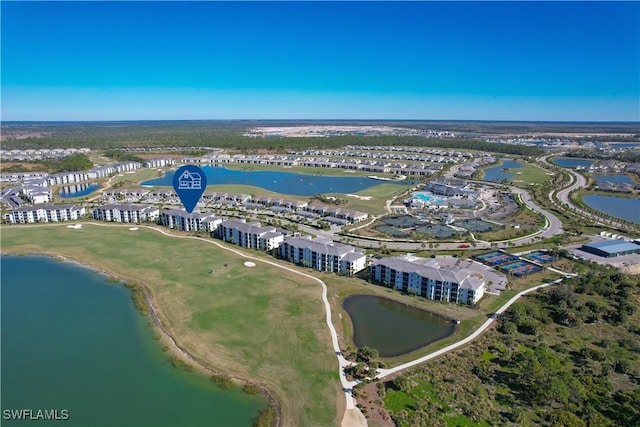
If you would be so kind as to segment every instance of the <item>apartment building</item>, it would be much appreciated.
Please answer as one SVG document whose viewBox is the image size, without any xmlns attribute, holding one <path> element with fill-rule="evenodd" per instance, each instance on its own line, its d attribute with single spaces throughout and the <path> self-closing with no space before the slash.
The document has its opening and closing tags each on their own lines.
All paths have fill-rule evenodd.
<svg viewBox="0 0 640 427">
<path fill-rule="evenodd" d="M 196 212 L 188 213 L 183 209 L 171 209 L 160 213 L 159 224 L 173 229 L 185 231 L 203 231 L 211 233 L 215 231 L 219 224 L 223 222 L 222 218 L 214 215 L 213 213 L 204 213 Z"/>
<path fill-rule="evenodd" d="M 352 275 L 364 269 L 366 265 L 366 255 L 354 247 L 349 245 L 337 243 L 320 238 L 312 239 L 308 236 L 295 236 L 284 240 L 283 244 L 280 247 L 280 257 L 296 264 L 307 266 L 319 271 L 333 272 L 348 275 Z"/>
<path fill-rule="evenodd" d="M 157 220 L 159 215 L 159 209 L 153 206 L 147 205 L 121 204 L 107 204 L 94 209 L 93 214 L 93 218 L 97 220 L 111 222 L 135 223 L 148 222 L 152 222 Z"/>
<path fill-rule="evenodd" d="M 441 265 L 437 258 L 422 258 L 408 254 L 400 256 L 383 258 L 374 262 L 371 266 L 371 277 L 373 281 L 406 293 L 411 293 L 422 296 L 428 299 L 458 303 L 475 304 L 481 299 L 484 293 L 486 284 L 482 274 L 476 274 L 471 270 L 462 266 Z"/>
</svg>

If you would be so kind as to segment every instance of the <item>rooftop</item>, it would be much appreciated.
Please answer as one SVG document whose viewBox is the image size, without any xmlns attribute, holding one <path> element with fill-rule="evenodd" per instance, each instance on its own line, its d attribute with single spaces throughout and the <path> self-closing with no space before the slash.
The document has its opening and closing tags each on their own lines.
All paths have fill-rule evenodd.
<svg viewBox="0 0 640 427">
<path fill-rule="evenodd" d="M 607 241 L 596 242 L 583 245 L 585 247 L 597 249 L 610 253 L 625 252 L 625 251 L 640 250 L 640 245 L 633 243 L 624 241 L 614 240 L 605 240 Z"/>
</svg>

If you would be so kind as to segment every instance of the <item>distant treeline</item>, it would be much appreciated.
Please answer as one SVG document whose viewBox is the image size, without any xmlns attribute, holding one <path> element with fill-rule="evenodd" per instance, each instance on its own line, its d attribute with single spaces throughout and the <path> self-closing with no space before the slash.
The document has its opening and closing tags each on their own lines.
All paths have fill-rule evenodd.
<svg viewBox="0 0 640 427">
<path fill-rule="evenodd" d="M 87 170 L 93 167 L 92 161 L 84 154 L 77 153 L 61 159 L 51 159 L 31 161 L 23 161 L 20 163 L 26 163 L 36 165 L 42 165 L 42 168 L 35 168 L 25 167 L 21 165 L 14 165 L 2 168 L 2 172 L 7 173 L 13 173 L 24 172 L 32 170 L 45 171 L 49 173 L 71 172 Z"/>
<path fill-rule="evenodd" d="M 145 160 L 142 158 L 128 152 L 120 150 L 106 150 L 103 155 L 119 162 L 133 161 L 143 163 Z"/>
<path fill-rule="evenodd" d="M 166 124 L 114 127 L 84 125 L 74 128 L 70 126 L 52 130 L 47 128 L 47 136 L 36 138 L 15 139 L 10 138 L 3 142 L 3 149 L 80 148 L 115 150 L 119 148 L 140 147 L 144 148 L 161 147 L 215 147 L 246 151 L 266 149 L 283 153 L 287 151 L 314 148 L 340 148 L 346 145 L 387 146 L 415 146 L 461 150 L 472 150 L 513 155 L 534 156 L 541 154 L 542 150 L 534 146 L 491 143 L 473 139 L 461 138 L 428 138 L 416 136 L 369 136 L 365 137 L 351 135 L 328 137 L 302 138 L 258 138 L 241 136 L 247 127 L 237 124 L 226 126 L 204 126 L 198 123 L 192 124 L 177 124 L 173 126 Z"/>
<path fill-rule="evenodd" d="M 640 162 L 640 151 L 634 150 L 628 150 L 617 152 L 602 152 L 584 149 L 570 150 L 564 154 L 566 157 L 585 158 L 601 160 L 617 160 L 622 162 L 635 163 Z"/>
</svg>

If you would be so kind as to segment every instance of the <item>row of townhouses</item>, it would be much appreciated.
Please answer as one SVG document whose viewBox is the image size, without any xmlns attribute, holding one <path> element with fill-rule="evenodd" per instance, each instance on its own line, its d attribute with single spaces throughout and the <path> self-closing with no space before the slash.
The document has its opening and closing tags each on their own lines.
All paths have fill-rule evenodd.
<svg viewBox="0 0 640 427">
<path fill-rule="evenodd" d="M 371 266 L 371 277 L 373 281 L 406 293 L 413 293 L 432 300 L 444 301 L 457 303 L 474 304 L 478 302 L 484 294 L 486 284 L 484 279 L 475 274 L 471 270 L 464 268 L 440 265 L 438 259 L 432 258 L 427 259 L 414 256 L 410 254 L 401 256 L 384 258 L 375 261 Z"/>
<path fill-rule="evenodd" d="M 253 196 L 246 194 L 218 192 L 205 192 L 202 197 L 202 201 L 224 204 L 242 204 L 249 208 L 258 207 L 280 207 L 298 213 L 310 212 L 317 215 L 335 218 L 343 220 L 347 223 L 354 223 L 365 221 L 369 213 L 327 205 L 298 200 L 274 197 Z M 147 190 L 143 189 L 112 189 L 103 192 L 102 199 L 106 201 L 131 202 L 144 198 L 146 202 L 151 203 L 168 202 L 173 200 L 177 202 L 177 195 L 174 190 L 166 189 Z"/>
</svg>

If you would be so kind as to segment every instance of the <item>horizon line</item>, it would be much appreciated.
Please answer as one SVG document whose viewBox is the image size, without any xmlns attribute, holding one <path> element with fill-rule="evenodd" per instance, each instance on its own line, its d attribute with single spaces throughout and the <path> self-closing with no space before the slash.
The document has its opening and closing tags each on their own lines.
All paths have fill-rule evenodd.
<svg viewBox="0 0 640 427">
<path fill-rule="evenodd" d="M 456 122 L 460 123 L 465 122 L 488 123 L 552 123 L 556 124 L 583 123 L 595 123 L 636 124 L 640 125 L 640 120 L 636 121 L 622 120 L 605 120 L 601 121 L 587 120 L 533 120 L 485 119 L 414 119 L 410 118 L 402 119 L 379 119 L 364 118 L 352 119 L 317 118 L 311 119 L 275 118 L 207 119 L 194 119 L 176 118 L 174 119 L 88 119 L 66 120 L 41 120 L 35 119 L 13 120 L 4 120 L 0 119 L 0 125 L 7 123 L 98 123 L 131 122 L 242 122 L 258 121 L 267 122 L 333 122 Z"/>
</svg>

